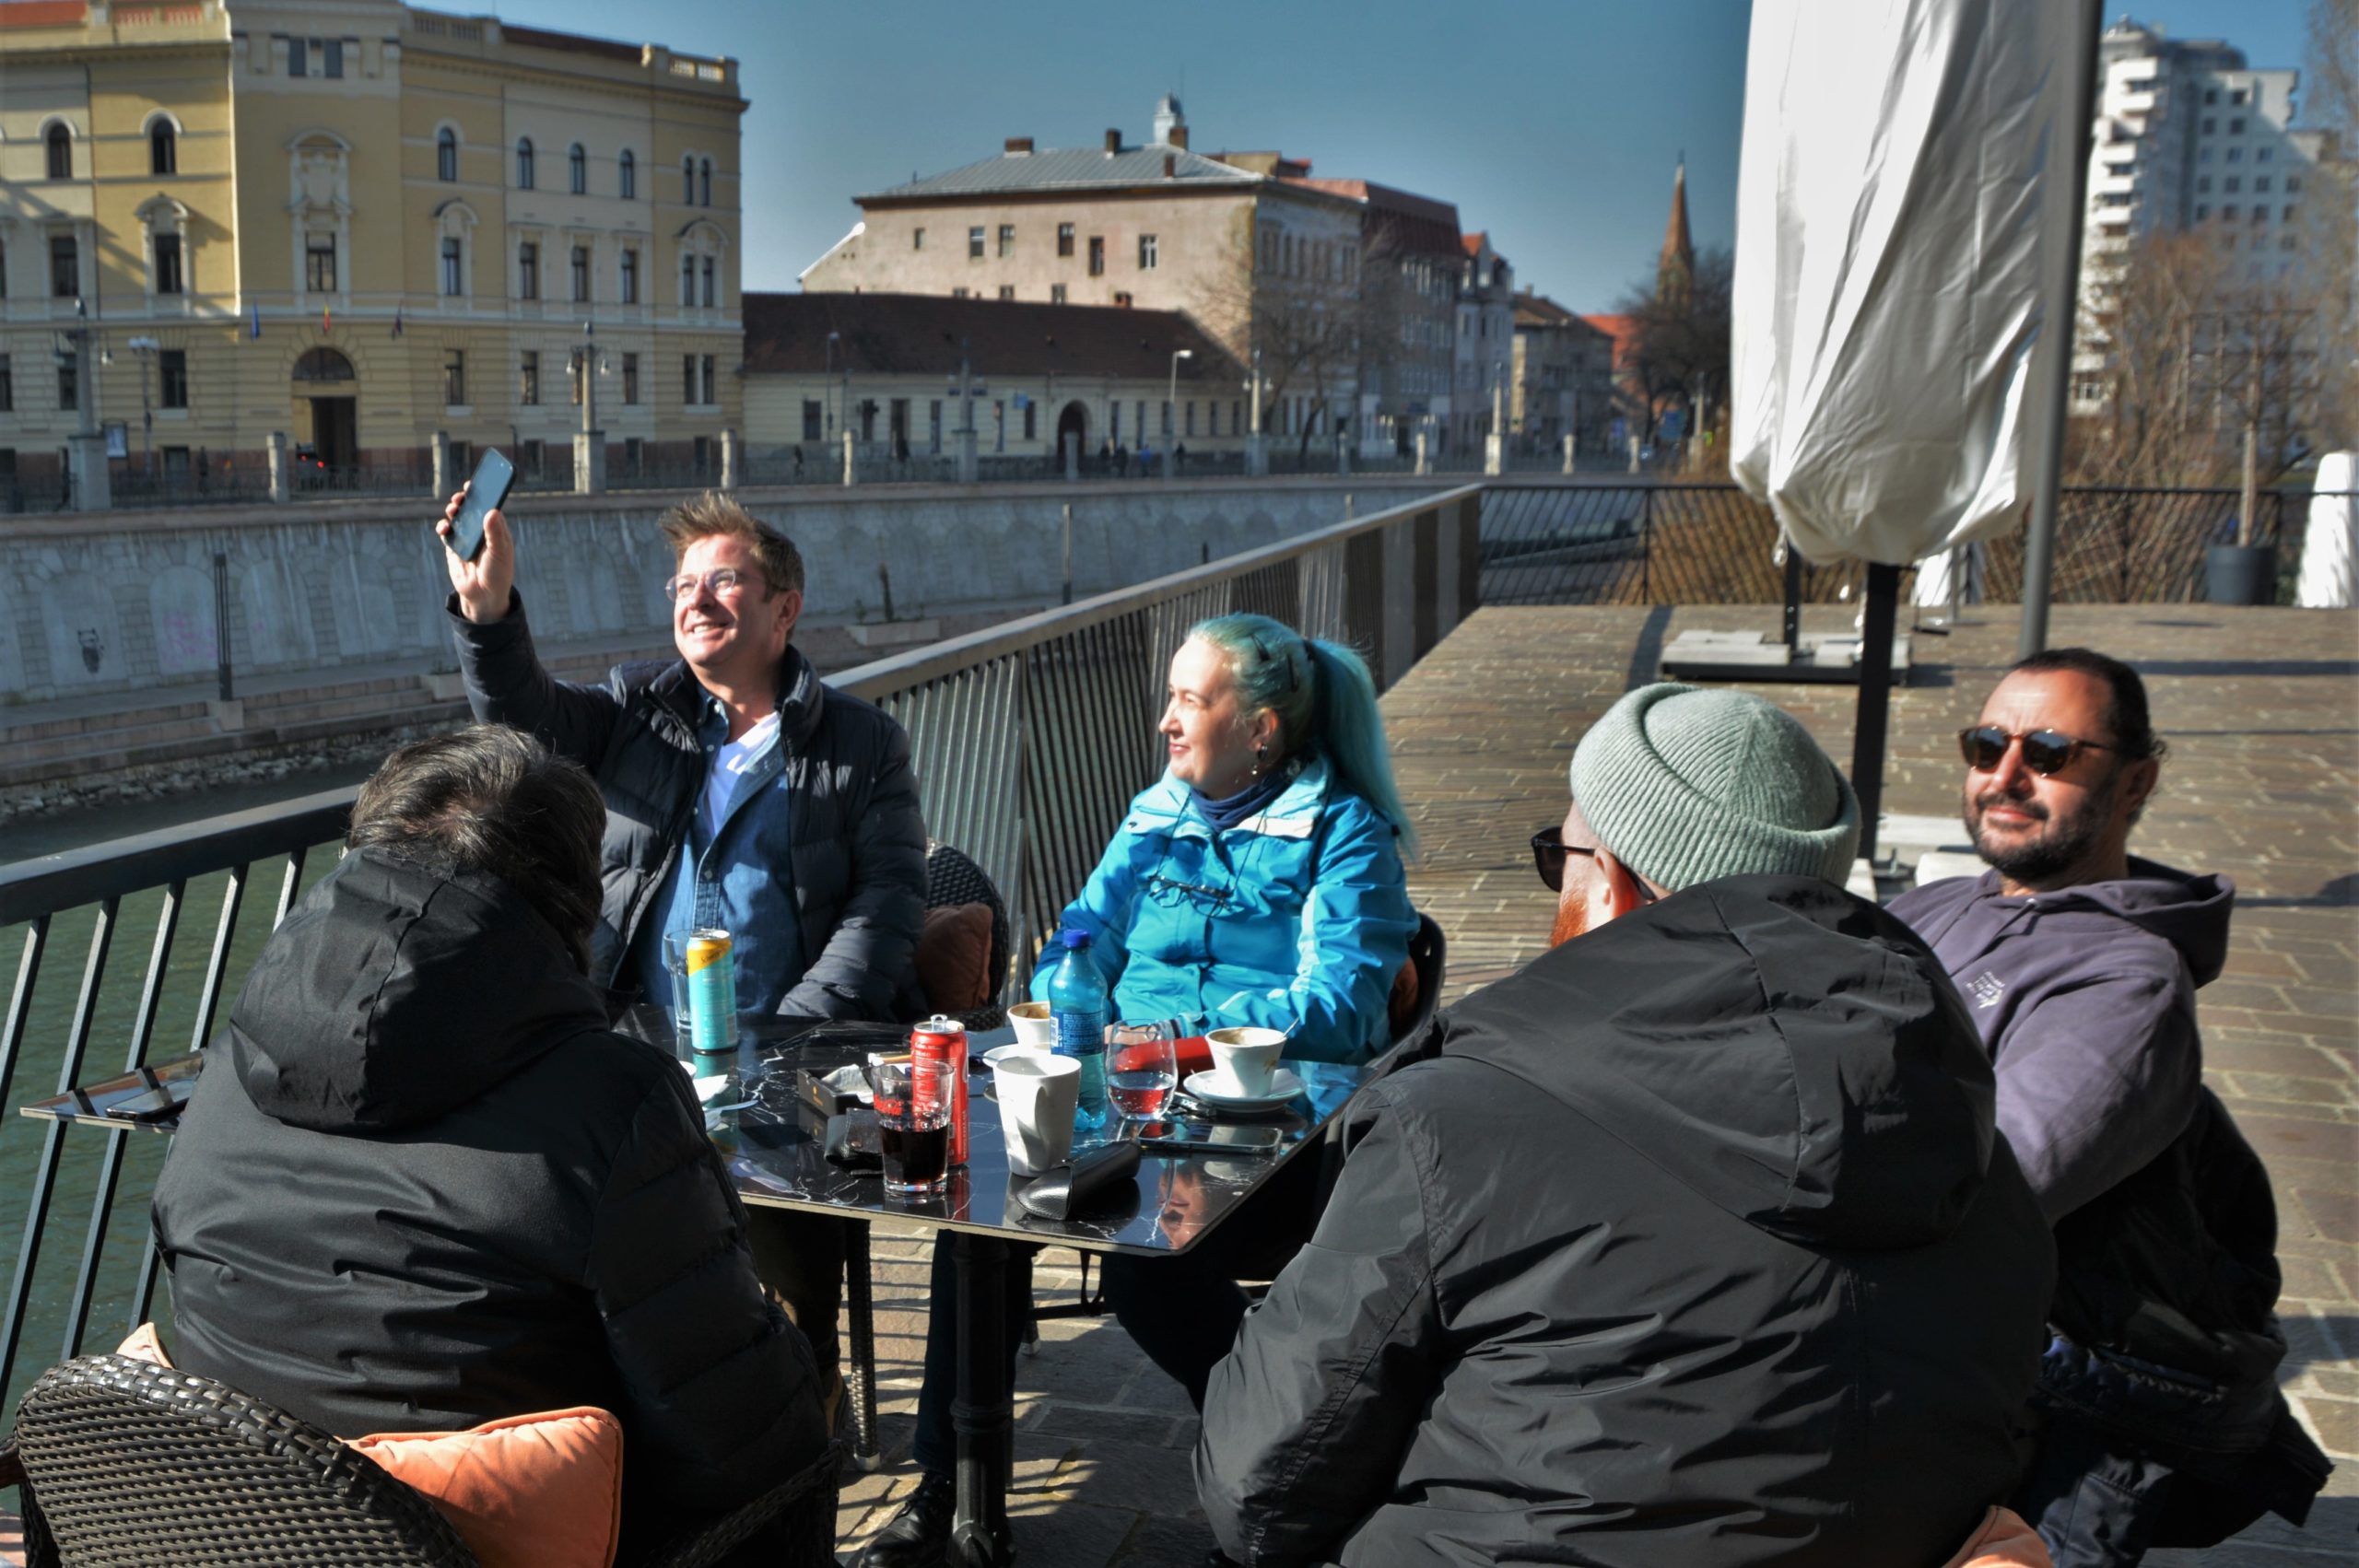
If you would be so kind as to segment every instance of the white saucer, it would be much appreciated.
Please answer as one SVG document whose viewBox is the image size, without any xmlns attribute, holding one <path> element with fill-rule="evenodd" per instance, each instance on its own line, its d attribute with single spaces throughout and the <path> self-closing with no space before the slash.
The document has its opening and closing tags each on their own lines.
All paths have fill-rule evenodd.
<svg viewBox="0 0 2359 1568">
<path fill-rule="evenodd" d="M 1181 1085 L 1187 1095 L 1214 1109 L 1243 1112 L 1272 1111 L 1284 1108 L 1306 1088 L 1299 1076 L 1282 1066 L 1274 1069 L 1268 1092 L 1259 1094 L 1248 1094 L 1225 1073 L 1215 1069 L 1189 1074 Z"/>
</svg>

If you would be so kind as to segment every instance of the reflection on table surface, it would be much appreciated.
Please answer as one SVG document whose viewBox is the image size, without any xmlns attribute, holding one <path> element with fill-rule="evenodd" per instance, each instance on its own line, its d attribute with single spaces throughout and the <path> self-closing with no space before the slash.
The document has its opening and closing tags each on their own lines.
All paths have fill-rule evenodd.
<svg viewBox="0 0 2359 1568">
<path fill-rule="evenodd" d="M 1366 1069 L 1315 1062 L 1287 1062 L 1306 1086 L 1282 1115 L 1232 1122 L 1196 1106 L 1179 1105 L 1171 1114 L 1214 1124 L 1279 1129 L 1284 1140 L 1276 1154 L 1145 1153 L 1129 1188 L 1102 1198 L 1079 1218 L 1045 1220 L 1022 1210 L 1014 1193 L 1026 1180 L 1009 1172 L 997 1105 L 987 1094 L 989 1073 L 970 1071 L 968 1158 L 940 1196 L 888 1197 L 877 1172 L 848 1169 L 827 1160 L 826 1113 L 805 1094 L 806 1080 L 864 1059 L 868 1052 L 906 1043 L 907 1027 L 875 1024 L 815 1024 L 809 1020 L 746 1019 L 741 1031 L 734 1091 L 717 1102 L 740 1106 L 709 1119 L 740 1196 L 747 1202 L 905 1218 L 935 1226 L 992 1233 L 1104 1251 L 1169 1253 L 1186 1249 L 1301 1149 L 1367 1077 Z M 659 1009 L 638 1008 L 616 1027 L 670 1048 L 672 1030 Z M 967 1044 L 970 1067 L 984 1049 L 1014 1041 L 1013 1029 L 972 1032 Z"/>
</svg>

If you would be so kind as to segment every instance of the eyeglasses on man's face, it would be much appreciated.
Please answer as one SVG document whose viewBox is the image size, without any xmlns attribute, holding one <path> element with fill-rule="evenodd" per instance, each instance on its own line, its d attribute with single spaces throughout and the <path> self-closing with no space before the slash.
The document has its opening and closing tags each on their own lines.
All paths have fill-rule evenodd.
<svg viewBox="0 0 2359 1568">
<path fill-rule="evenodd" d="M 2025 732 L 2012 732 L 1997 725 L 1984 725 L 1962 730 L 1959 734 L 1961 753 L 1968 767 L 1978 772 L 1993 772 L 2001 766 L 2012 745 L 2020 742 L 2024 765 L 2044 778 L 2065 770 L 2083 750 L 2118 751 L 2114 744 L 2077 739 L 2047 728 Z"/>
<path fill-rule="evenodd" d="M 1577 855 L 1592 859 L 1600 852 L 1597 848 L 1565 844 L 1560 826 L 1548 826 L 1533 834 L 1530 841 L 1537 872 L 1544 885 L 1553 892 L 1561 893 L 1567 856 Z M 1641 903 L 1654 903 L 1658 895 L 1633 872 L 1630 878 Z"/>
<path fill-rule="evenodd" d="M 661 587 L 666 600 L 675 603 L 683 599 L 695 597 L 700 586 L 717 599 L 731 599 L 738 596 L 756 580 L 754 577 L 734 568 L 724 567 L 707 571 L 700 576 L 687 574 L 675 576 L 666 579 Z"/>
</svg>

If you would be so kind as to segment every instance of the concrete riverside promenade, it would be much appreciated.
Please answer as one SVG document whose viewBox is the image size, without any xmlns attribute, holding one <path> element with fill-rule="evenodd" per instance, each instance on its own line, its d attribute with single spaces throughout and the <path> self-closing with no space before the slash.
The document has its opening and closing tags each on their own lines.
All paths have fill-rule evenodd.
<svg viewBox="0 0 2359 1568">
<path fill-rule="evenodd" d="M 2140 667 L 2172 752 L 2132 849 L 2168 863 L 2233 873 L 2239 890 L 2227 971 L 2200 995 L 2209 1079 L 2270 1166 L 2279 1200 L 2288 1393 L 2339 1469 L 2302 1532 L 2268 1518 L 2236 1540 L 2207 1551 L 2154 1552 L 2155 1568 L 2324 1568 L 2359 1556 L 2359 614 L 2177 604 L 2056 607 L 2050 642 L 2088 643 Z M 1777 630 L 1775 607 L 1693 609 L 1493 608 L 1481 611 L 1410 673 L 1383 700 L 1401 785 L 1426 844 L 1409 876 L 1414 897 L 1448 932 L 1450 996 L 1501 977 L 1544 948 L 1553 901 L 1532 872 L 1527 837 L 1562 816 L 1573 744 L 1623 691 L 1652 679 L 1661 645 L 1686 627 Z M 1010 1503 L 1023 1561 L 1048 1568 L 1198 1566 L 1214 1543 L 1195 1504 L 1190 1457 L 1197 1426 L 1183 1394 L 1147 1363 L 1109 1318 L 1044 1323 L 1039 1354 L 1018 1357 L 1015 1488 Z M 1943 824 L 1917 823 L 1905 860 L 1929 841 L 1962 842 L 1954 824 L 1961 773 L 1954 740 L 2014 651 L 2019 617 L 2012 605 L 1969 609 L 1950 637 L 1919 637 L 1915 684 L 1894 694 L 1884 811 Z M 925 1319 L 927 1244 L 880 1229 L 874 1248 L 886 1468 L 845 1486 L 839 1524 L 846 1560 L 891 1514 L 914 1480 L 907 1457 Z M 1839 763 L 1848 766 L 1855 695 L 1848 687 L 1751 686 L 1803 719 Z M 1077 1254 L 1050 1248 L 1035 1266 L 1039 1299 L 1069 1298 L 1078 1281 Z M 1848 614 L 1831 609 L 1808 614 L 1806 631 L 1847 628 Z"/>
</svg>

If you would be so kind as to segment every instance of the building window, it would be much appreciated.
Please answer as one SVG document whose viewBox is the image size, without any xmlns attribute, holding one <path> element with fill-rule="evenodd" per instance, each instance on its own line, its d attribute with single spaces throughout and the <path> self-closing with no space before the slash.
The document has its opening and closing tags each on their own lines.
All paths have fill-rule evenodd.
<svg viewBox="0 0 2359 1568">
<path fill-rule="evenodd" d="M 541 401 L 540 374 L 540 354 L 536 351 L 525 351 L 521 354 L 519 404 L 525 405 L 537 405 Z"/>
<path fill-rule="evenodd" d="M 311 293 L 334 293 L 337 288 L 337 263 L 335 240 L 334 235 L 313 234 L 306 238 L 306 288 Z"/>
<path fill-rule="evenodd" d="M 2265 224 L 2268 220 L 2270 208 L 2265 205 L 2254 205 L 2251 213 L 2251 220 L 2255 225 Z"/>
<path fill-rule="evenodd" d="M 1148 439 L 1148 427 L 1146 413 L 1147 405 L 1145 400 L 1140 399 L 1135 402 L 1135 427 L 1142 441 Z"/>
<path fill-rule="evenodd" d="M 2218 99 L 2218 88 L 2208 88 L 2204 91 L 2202 102 L 2206 105 L 2216 105 Z"/>
<path fill-rule="evenodd" d="M 544 442 L 539 439 L 526 439 L 522 442 L 521 456 L 522 461 L 520 465 L 522 474 L 529 478 L 542 478 L 545 474 L 546 451 Z"/>
<path fill-rule="evenodd" d="M 576 245 L 570 248 L 570 263 L 572 300 L 578 303 L 590 301 L 591 297 L 591 253 L 589 246 Z"/>
<path fill-rule="evenodd" d="M 1158 253 L 1157 237 L 1151 234 L 1144 234 L 1138 237 L 1138 265 L 1141 270 L 1153 270 L 1157 266 Z"/>
<path fill-rule="evenodd" d="M 327 78 L 341 79 L 344 75 L 344 41 L 340 40 L 329 40 L 324 41 L 322 51 L 324 69 L 323 74 Z"/>
<path fill-rule="evenodd" d="M 952 292 L 952 298 L 959 299 L 968 298 L 969 291 L 966 287 L 956 287 Z"/>
<path fill-rule="evenodd" d="M 802 441 L 816 442 L 822 439 L 822 404 L 818 399 L 804 399 L 802 403 Z"/>
<path fill-rule="evenodd" d="M 968 253 L 970 260 L 981 260 L 985 253 L 985 228 L 981 226 L 969 226 L 968 236 Z"/>
<path fill-rule="evenodd" d="M 717 304 L 717 262 L 715 258 L 706 256 L 701 263 L 702 279 L 701 304 L 707 308 L 714 308 Z"/>
<path fill-rule="evenodd" d="M 640 400 L 639 357 L 637 353 L 627 353 L 622 356 L 622 400 L 626 405 L 636 406 Z"/>
<path fill-rule="evenodd" d="M 621 252 L 619 265 L 619 298 L 622 304 L 637 304 L 639 300 L 639 252 L 634 249 L 626 249 Z"/>
<path fill-rule="evenodd" d="M 2239 192 L 2241 188 L 2241 178 L 2236 176 L 2228 176 L 2224 182 L 2224 188 L 2226 193 L 2233 193 Z"/>
<path fill-rule="evenodd" d="M 523 300 L 536 300 L 540 296 L 538 275 L 538 249 L 536 241 L 520 241 L 518 252 L 518 281 L 517 297 Z"/>
<path fill-rule="evenodd" d="M 1183 435 L 1191 438 L 1196 435 L 1196 403 L 1191 400 L 1184 404 Z"/>
<path fill-rule="evenodd" d="M 0 413 L 14 413 L 13 388 L 13 374 L 10 357 L 0 353 Z"/>
<path fill-rule="evenodd" d="M 1014 286 L 1003 285 L 997 287 L 997 298 L 1002 301 L 1013 301 L 1016 296 L 1016 291 Z"/>
<path fill-rule="evenodd" d="M 925 228 L 921 226 L 917 226 L 912 228 L 912 251 L 922 251 L 924 247 Z"/>
<path fill-rule="evenodd" d="M 2196 181 L 2196 190 L 2200 193 L 2209 193 L 2212 187 L 2211 177 L 2207 176 L 2199 176 Z"/>
<path fill-rule="evenodd" d="M 2243 106 L 2247 100 L 2247 91 L 2243 88 L 2236 88 L 2231 90 L 2230 99 L 2230 106 Z"/>
<path fill-rule="evenodd" d="M 682 308 L 693 308 L 695 301 L 695 257 L 684 254 L 681 260 L 679 302 Z"/>
<path fill-rule="evenodd" d="M 685 406 L 693 407 L 697 404 L 697 356 L 686 354 L 683 357 L 684 384 L 683 402 Z"/>
<path fill-rule="evenodd" d="M 77 362 L 75 357 L 69 355 L 61 358 L 57 365 L 58 406 L 61 413 L 72 413 L 79 407 Z"/>
<path fill-rule="evenodd" d="M 617 161 L 618 178 L 618 195 L 624 199 L 635 199 L 636 170 L 634 154 L 627 147 L 619 153 Z"/>
<path fill-rule="evenodd" d="M 1074 253 L 1075 227 L 1071 223 L 1060 223 L 1057 229 L 1057 256 L 1070 259 Z"/>
<path fill-rule="evenodd" d="M 2199 222 L 2206 220 L 2210 215 L 2210 207 L 2206 205 L 2199 204 L 2194 209 L 2194 218 Z"/>
<path fill-rule="evenodd" d="M 694 205 L 695 181 L 695 161 L 692 156 L 684 156 L 681 168 L 683 181 L 681 201 L 683 205 Z"/>
<path fill-rule="evenodd" d="M 1161 434 L 1168 442 L 1173 435 L 1173 425 L 1174 412 L 1172 403 L 1166 401 L 1161 404 Z"/>
<path fill-rule="evenodd" d="M 2204 116 L 2201 123 L 2201 134 L 2207 135 L 2216 134 L 2217 126 L 2217 118 L 2211 116 Z"/>
<path fill-rule="evenodd" d="M 461 240 L 456 237 L 445 237 L 440 242 L 440 262 L 441 295 L 455 298 L 463 294 L 463 252 Z"/>
<path fill-rule="evenodd" d="M 929 402 L 929 431 L 930 451 L 939 453 L 942 450 L 943 418 L 943 399 L 933 399 Z"/>
<path fill-rule="evenodd" d="M 164 349 L 158 353 L 160 402 L 163 408 L 183 410 L 189 407 L 189 398 L 186 351 L 178 349 Z"/>
<path fill-rule="evenodd" d="M 288 41 L 288 76 L 291 78 L 304 78 L 308 73 L 308 41 L 301 38 L 289 38 Z"/>
<path fill-rule="evenodd" d="M 1232 400 L 1232 435 L 1244 431 L 1244 405 L 1242 400 Z"/>
<path fill-rule="evenodd" d="M 1068 302 L 1067 286 L 1062 283 L 1050 285 L 1050 295 L 1051 303 L 1063 304 Z"/>
<path fill-rule="evenodd" d="M 2294 207 L 2289 205 L 2283 209 L 2282 221 L 2292 223 L 2294 216 Z"/>
<path fill-rule="evenodd" d="M 45 134 L 47 178 L 51 180 L 68 180 L 72 178 L 72 135 L 67 127 L 61 123 L 53 123 Z"/>
<path fill-rule="evenodd" d="M 1088 240 L 1087 261 L 1087 274 L 1092 276 L 1102 275 L 1105 270 L 1105 251 L 1103 237 L 1094 236 Z"/>
<path fill-rule="evenodd" d="M 2244 117 L 2231 117 L 2228 123 L 2229 134 L 2233 135 L 2240 135 L 2244 134 L 2246 123 Z"/>
<path fill-rule="evenodd" d="M 1117 308 L 1129 309 L 1133 305 L 1133 295 L 1127 291 L 1117 291 L 1113 297 L 1113 303 Z"/>
<path fill-rule="evenodd" d="M 161 176 L 172 175 L 177 173 L 176 135 L 174 128 L 169 122 L 158 120 L 149 130 L 151 174 Z"/>
<path fill-rule="evenodd" d="M 571 146 L 569 152 L 569 188 L 571 194 L 585 194 L 587 190 L 587 160 L 585 148 L 577 142 Z"/>
<path fill-rule="evenodd" d="M 2220 210 L 2222 220 L 2226 221 L 2234 221 L 2239 216 L 2239 207 L 2234 204 L 2229 204 L 2222 206 Z"/>
<path fill-rule="evenodd" d="M 702 402 L 709 406 L 715 406 L 718 403 L 716 385 L 716 356 L 707 355 L 701 357 L 702 389 Z"/>
<path fill-rule="evenodd" d="M 2263 163 L 2272 161 L 2273 148 L 2264 146 L 2255 148 L 2254 161 Z"/>
<path fill-rule="evenodd" d="M 454 407 L 464 405 L 466 402 L 464 352 L 458 349 L 448 350 L 443 369 L 443 393 L 446 405 Z"/>
<path fill-rule="evenodd" d="M 516 186 L 520 189 L 530 190 L 534 188 L 535 179 L 534 146 L 529 138 L 521 138 L 516 146 Z"/>
<path fill-rule="evenodd" d="M 153 237 L 155 278 L 155 291 L 158 294 L 177 295 L 183 292 L 182 238 L 175 234 L 159 234 Z"/>
<path fill-rule="evenodd" d="M 1003 260 L 1012 257 L 1015 251 L 1015 227 L 1012 224 L 1003 224 L 998 227 L 997 255 Z"/>
<path fill-rule="evenodd" d="M 699 168 L 699 205 L 710 207 L 712 204 L 711 185 L 712 167 L 710 158 L 701 161 Z"/>
<path fill-rule="evenodd" d="M 2228 146 L 2224 152 L 2224 161 L 2231 163 L 2241 162 L 2244 149 L 2240 146 Z"/>
<path fill-rule="evenodd" d="M 443 182 L 455 182 L 458 178 L 458 141 L 454 130 L 446 126 L 439 131 L 437 138 L 437 179 Z"/>
<path fill-rule="evenodd" d="M 1038 437 L 1037 417 L 1039 406 L 1037 403 L 1027 398 L 1023 412 L 1023 439 L 1027 441 L 1036 440 Z"/>
<path fill-rule="evenodd" d="M 2301 181 L 2298 175 L 2288 174 L 2284 182 L 2284 190 L 2287 194 L 2297 193 L 2301 189 Z"/>
</svg>

